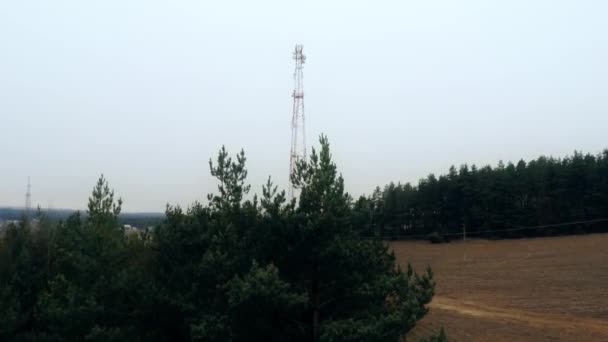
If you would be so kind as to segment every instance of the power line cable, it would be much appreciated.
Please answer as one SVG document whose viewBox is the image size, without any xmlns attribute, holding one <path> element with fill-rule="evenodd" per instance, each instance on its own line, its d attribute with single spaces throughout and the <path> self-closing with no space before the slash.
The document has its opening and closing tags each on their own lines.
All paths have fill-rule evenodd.
<svg viewBox="0 0 608 342">
<path fill-rule="evenodd" d="M 533 226 L 521 226 L 512 228 L 480 231 L 475 232 L 467 231 L 467 235 L 476 235 L 490 233 L 502 232 L 517 231 L 533 229 L 539 229 L 560 227 L 581 224 L 595 223 L 604 222 L 608 221 L 608 218 L 601 218 L 597 219 L 582 221 L 577 221 L 543 225 Z M 405 235 L 398 235 L 380 236 L 380 238 L 417 238 L 428 237 L 429 233 L 425 234 Z M 462 231 L 457 233 L 449 233 L 439 234 L 442 236 L 461 236 L 463 235 Z"/>
</svg>

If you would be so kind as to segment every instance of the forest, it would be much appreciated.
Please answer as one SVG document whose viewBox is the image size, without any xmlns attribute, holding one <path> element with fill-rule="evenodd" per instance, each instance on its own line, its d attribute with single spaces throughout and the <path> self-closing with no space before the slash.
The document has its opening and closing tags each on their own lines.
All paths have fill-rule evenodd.
<svg viewBox="0 0 608 342">
<path fill-rule="evenodd" d="M 206 204 L 196 203 L 185 209 L 168 205 L 163 222 L 150 230 L 126 231 L 119 222 L 122 200 L 116 197 L 103 175 L 94 187 L 88 202 L 86 214 L 77 212 L 55 224 L 39 212 L 35 227 L 26 216 L 19 225 L 11 225 L 0 238 L 0 341 L 398 341 L 427 313 L 435 285 L 431 268 L 419 274 L 411 268 L 400 269 L 387 245 L 379 239 L 368 239 L 361 236 L 351 198 L 345 191 L 344 182 L 332 160 L 327 139 L 322 136 L 319 152 L 313 151 L 308 161 L 299 161 L 291 180 L 298 189 L 299 197 L 291 201 L 268 179 L 261 196 L 245 199 L 248 192 L 246 160 L 243 151 L 232 158 L 223 147 L 209 169 L 218 182 L 217 192 L 208 196 Z M 446 341 L 441 330 L 437 336 L 429 336 L 425 341 Z"/>
<path fill-rule="evenodd" d="M 597 155 L 578 153 L 562 158 L 541 157 L 527 162 L 521 160 L 515 164 L 500 162 L 496 167 L 486 166 L 480 168 L 464 164 L 457 169 L 453 165 L 447 174 L 437 177 L 432 174 L 415 184 L 390 183 L 383 188 L 377 187 L 370 196 L 361 196 L 354 205 L 359 220 L 364 227 L 363 235 L 390 238 L 424 238 L 431 234 L 443 236 L 447 239 L 461 239 L 465 230 L 467 236 L 490 238 L 515 238 L 533 236 L 545 236 L 601 232 L 608 232 L 608 149 Z"/>
<path fill-rule="evenodd" d="M 460 237 L 465 227 L 468 236 L 488 238 L 510 238 L 607 231 L 604 220 L 608 215 L 608 150 L 597 156 L 577 152 L 562 159 L 541 157 L 529 162 L 499 163 L 497 167 L 453 166 L 446 175 L 425 177 L 417 185 L 392 183 L 354 201 L 344 188 L 344 180 L 333 162 L 327 138 L 321 136 L 319 152 L 313 151 L 308 161 L 300 160 L 291 179 L 299 195 L 291 201 L 269 178 L 260 195 L 248 196 L 246 158 L 243 151 L 232 157 L 223 147 L 209 167 L 218 184 L 216 193 L 186 208 L 168 205 L 160 223 L 140 230 L 125 230 L 121 221 L 121 203 L 103 175 L 94 187 L 84 213 L 77 212 L 58 220 L 39 211 L 34 220 L 24 216 L 17 225 L 13 223 L 0 234 L 0 341 L 400 341 L 426 314 L 436 286 L 431 268 L 417 274 L 410 265 L 402 271 L 385 240 L 435 237 L 442 241 Z M 443 330 L 423 341 L 446 341 Z"/>
</svg>

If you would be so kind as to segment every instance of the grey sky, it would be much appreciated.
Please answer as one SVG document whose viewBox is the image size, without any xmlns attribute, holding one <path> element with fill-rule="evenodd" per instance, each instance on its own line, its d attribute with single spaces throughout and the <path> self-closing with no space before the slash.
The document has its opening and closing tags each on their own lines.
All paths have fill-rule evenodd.
<svg viewBox="0 0 608 342">
<path fill-rule="evenodd" d="M 451 164 L 474 163 L 479 165 L 542 155 L 564 156 L 576 149 L 596 153 L 608 146 L 608 2 L 604 1 L 296 1 L 5 1 L 0 8 L 0 205 L 22 206 L 28 174 L 32 177 L 32 203 L 59 208 L 82 208 L 98 176 L 103 172 L 125 202 L 125 211 L 162 211 L 166 203 L 186 205 L 216 189 L 206 164 L 223 143 L 232 153 L 243 147 L 247 153 L 252 189 L 257 192 L 269 174 L 284 188 L 287 183 L 293 62 L 290 55 L 295 43 L 302 43 L 308 57 L 304 72 L 308 142 L 315 142 L 322 131 L 329 136 L 336 161 L 345 178 L 348 191 L 358 196 L 390 181 L 415 182 L 430 172 L 444 173 Z"/>
</svg>

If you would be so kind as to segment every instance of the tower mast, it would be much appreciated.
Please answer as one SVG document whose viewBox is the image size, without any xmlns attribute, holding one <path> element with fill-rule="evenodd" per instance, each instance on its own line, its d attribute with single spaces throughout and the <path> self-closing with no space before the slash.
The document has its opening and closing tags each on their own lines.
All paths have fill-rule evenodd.
<svg viewBox="0 0 608 342">
<path fill-rule="evenodd" d="M 28 175 L 27 191 L 25 197 L 25 215 L 28 220 L 30 218 L 31 204 L 31 187 L 30 178 Z"/>
<path fill-rule="evenodd" d="M 294 173 L 296 166 L 297 160 L 306 160 L 305 122 L 304 107 L 303 72 L 303 65 L 306 61 L 306 57 L 303 53 L 303 45 L 296 45 L 293 53 L 293 57 L 295 61 L 294 82 L 294 89 L 292 94 L 293 102 L 293 107 L 291 127 L 291 140 L 290 163 L 290 177 Z M 290 180 L 289 185 L 289 198 L 294 199 L 296 190 Z"/>
</svg>

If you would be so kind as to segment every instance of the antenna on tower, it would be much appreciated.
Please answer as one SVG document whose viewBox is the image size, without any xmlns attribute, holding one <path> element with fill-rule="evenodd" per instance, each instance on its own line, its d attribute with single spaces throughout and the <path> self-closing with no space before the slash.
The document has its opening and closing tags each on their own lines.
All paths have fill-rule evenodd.
<svg viewBox="0 0 608 342">
<path fill-rule="evenodd" d="M 30 178 L 28 175 L 27 191 L 25 197 L 25 216 L 28 221 L 30 217 L 31 205 L 31 187 Z"/>
<path fill-rule="evenodd" d="M 291 140 L 290 163 L 290 179 L 296 168 L 296 164 L 298 160 L 306 160 L 305 122 L 304 107 L 303 74 L 303 65 L 306 61 L 306 57 L 303 53 L 303 45 L 296 45 L 293 53 L 293 57 L 295 61 L 294 82 L 294 89 L 292 94 L 293 102 L 293 109 L 291 127 Z M 292 200 L 295 196 L 295 189 L 290 180 L 289 191 L 289 196 Z"/>
</svg>

